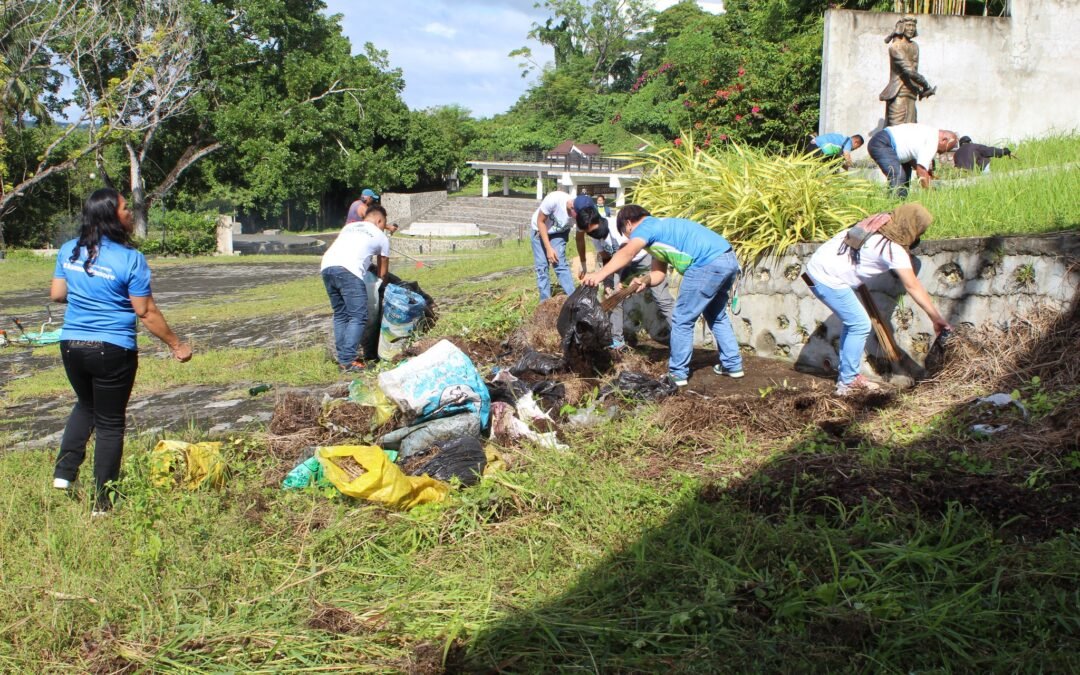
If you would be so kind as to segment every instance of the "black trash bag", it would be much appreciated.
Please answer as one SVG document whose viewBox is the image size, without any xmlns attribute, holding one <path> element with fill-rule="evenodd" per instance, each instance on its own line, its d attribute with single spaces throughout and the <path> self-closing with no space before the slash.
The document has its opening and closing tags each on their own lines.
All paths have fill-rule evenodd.
<svg viewBox="0 0 1080 675">
<path fill-rule="evenodd" d="M 531 386 L 531 391 L 538 400 L 541 408 L 550 413 L 554 411 L 555 415 L 560 411 L 566 400 L 565 384 L 551 381 L 542 381 L 536 383 Z"/>
<path fill-rule="evenodd" d="M 565 362 L 570 369 L 578 373 L 605 372 L 611 367 L 611 357 L 608 348 L 612 343 L 611 325 L 608 315 L 602 308 L 595 287 L 581 286 L 569 297 L 563 306 L 557 321 L 557 327 L 561 337 Z"/>
<path fill-rule="evenodd" d="M 925 368 L 928 375 L 932 377 L 938 375 L 943 369 L 945 365 L 948 347 L 952 337 L 952 331 L 944 330 L 940 332 L 930 348 L 925 359 Z"/>
<path fill-rule="evenodd" d="M 601 390 L 599 395 L 600 401 L 612 394 L 618 394 L 626 398 L 649 401 L 658 401 L 673 395 L 678 391 L 678 387 L 666 378 L 657 380 L 645 374 L 631 371 L 625 371 L 620 373 L 616 381 Z"/>
<path fill-rule="evenodd" d="M 512 406 L 516 406 L 517 401 L 523 396 L 531 392 L 530 384 L 520 381 L 516 381 L 508 383 L 497 381 L 486 383 L 492 403 L 497 402 L 507 403 Z"/>
<path fill-rule="evenodd" d="M 565 363 L 562 357 L 546 354 L 529 349 L 510 370 L 511 374 L 518 376 L 528 373 L 535 373 L 544 376 L 549 376 L 564 369 Z"/>
<path fill-rule="evenodd" d="M 426 475 L 441 481 L 448 481 L 453 478 L 458 478 L 464 488 L 478 483 L 486 467 L 486 456 L 479 440 L 472 437 L 460 437 L 437 444 L 427 451 L 410 457 L 405 469 L 407 474 L 415 476 Z"/>
</svg>

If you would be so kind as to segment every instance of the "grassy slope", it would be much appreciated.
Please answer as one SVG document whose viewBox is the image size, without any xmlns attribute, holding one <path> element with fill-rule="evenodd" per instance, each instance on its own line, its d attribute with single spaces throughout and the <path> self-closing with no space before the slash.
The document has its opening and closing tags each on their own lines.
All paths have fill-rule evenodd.
<svg viewBox="0 0 1080 675">
<path fill-rule="evenodd" d="M 0 484 L 11 486 L 0 502 L 0 670 L 29 671 L 68 668 L 112 671 L 134 664 L 150 670 L 363 670 L 383 672 L 459 659 L 464 648 L 471 667 L 542 673 L 560 669 L 600 670 L 745 671 L 1076 670 L 1080 665 L 1072 641 L 1080 622 L 1075 593 L 1077 536 L 1062 535 L 1028 543 L 1004 535 L 973 511 L 951 507 L 944 516 L 893 509 L 884 500 L 854 508 L 825 506 L 828 517 L 789 510 L 764 516 L 724 489 L 738 474 L 724 466 L 803 453 L 841 453 L 826 438 L 801 434 L 772 448 L 748 447 L 742 437 L 719 427 L 693 443 L 673 442 L 645 410 L 599 429 L 568 432 L 569 453 L 524 447 L 509 453 L 514 466 L 443 504 L 397 513 L 311 494 L 283 494 L 276 486 L 283 469 L 256 436 L 225 444 L 233 474 L 225 490 L 188 493 L 150 488 L 147 473 L 148 440 L 129 439 L 121 508 L 107 520 L 89 521 L 87 496 L 68 499 L 48 488 L 52 453 L 23 451 L 0 454 Z M 517 254 L 412 271 L 430 292 L 467 299 L 446 309 L 439 331 L 494 337 L 527 314 L 532 301 L 530 272 L 489 285 L 456 280 L 528 259 Z M 905 422 L 887 411 L 863 424 L 886 432 L 890 445 L 859 447 L 866 465 L 888 466 L 902 445 L 930 431 L 934 421 Z M 762 479 L 759 488 L 781 503 L 796 501 L 799 488 Z M 197 378 L 214 378 L 212 367 Z"/>
<path fill-rule="evenodd" d="M 1000 158 L 992 161 L 992 174 L 988 178 L 952 169 L 941 171 L 939 176 L 946 181 L 966 181 L 959 185 L 940 184 L 929 191 L 914 189 L 910 199 L 924 204 L 936 218 L 927 236 L 935 239 L 1000 235 L 1035 234 L 1080 228 L 1080 136 L 1066 136 L 1025 142 L 1014 148 L 1017 159 Z M 870 212 L 890 210 L 902 202 L 888 197 L 882 191 L 881 196 L 860 205 Z"/>
</svg>

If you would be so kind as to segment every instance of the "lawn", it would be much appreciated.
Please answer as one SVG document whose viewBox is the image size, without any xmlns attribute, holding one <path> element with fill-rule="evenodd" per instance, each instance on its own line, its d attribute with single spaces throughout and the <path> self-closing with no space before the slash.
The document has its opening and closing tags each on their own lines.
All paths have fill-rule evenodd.
<svg viewBox="0 0 1080 675">
<path fill-rule="evenodd" d="M 940 180 L 930 190 L 913 189 L 908 200 L 922 202 L 936 217 L 927 238 L 936 239 L 1004 235 L 1040 234 L 1080 228 L 1080 135 L 1023 142 L 1014 148 L 1017 159 L 1000 158 L 992 161 L 992 174 L 985 176 L 951 169 L 940 171 Z M 889 197 L 883 189 L 877 197 L 859 204 L 867 212 L 891 210 L 902 201 Z"/>
<path fill-rule="evenodd" d="M 1047 520 L 1074 500 L 1079 454 L 1063 445 L 1033 450 L 1055 420 L 1068 418 L 1078 392 L 1054 381 L 1018 383 L 1011 374 L 1000 383 L 964 378 L 882 401 L 826 406 L 832 426 L 799 422 L 799 392 L 760 392 L 744 400 L 629 406 L 618 420 L 588 429 L 563 428 L 568 452 L 516 444 L 499 448 L 511 466 L 442 503 L 402 513 L 311 492 L 284 493 L 278 483 L 292 463 L 270 453 L 262 432 L 225 439 L 231 474 L 224 489 L 189 492 L 151 487 L 148 472 L 149 437 L 128 438 L 120 507 L 108 518 L 91 521 L 85 488 L 69 499 L 48 487 L 53 456 L 49 451 L 0 451 L 0 482 L 8 487 L 0 504 L 0 671 L 371 672 L 509 671 L 676 672 L 1075 672 L 1080 666 L 1074 640 L 1080 625 L 1076 525 Z M 478 279 L 529 264 L 528 250 L 400 269 L 442 301 L 437 333 L 496 344 L 536 306 L 531 270 Z M 237 379 L 318 383 L 338 379 L 321 354 L 251 349 L 202 353 L 188 366 L 147 359 L 140 388 Z M 998 387 L 1013 388 L 1033 413 L 1011 442 L 977 441 L 964 434 L 963 401 Z M 215 321 L 241 316 L 276 316 L 292 302 L 322 303 L 319 289 L 303 281 L 248 292 L 223 309 L 210 303 L 177 307 L 175 314 L 216 312 Z M 20 396 L 47 395 L 63 383 L 61 373 L 47 371 L 16 384 Z M 776 420 L 764 436 L 754 431 L 758 416 Z M 182 438 L 200 441 L 204 432 L 192 428 Z"/>
</svg>

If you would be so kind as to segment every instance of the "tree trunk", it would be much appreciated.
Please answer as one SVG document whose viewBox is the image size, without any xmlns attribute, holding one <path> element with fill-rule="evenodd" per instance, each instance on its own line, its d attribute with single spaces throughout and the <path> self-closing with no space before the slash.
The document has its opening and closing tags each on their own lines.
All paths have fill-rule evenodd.
<svg viewBox="0 0 1080 675">
<path fill-rule="evenodd" d="M 130 182 L 131 198 L 129 206 L 134 222 L 134 237 L 141 239 L 147 237 L 147 212 L 148 208 L 142 176 L 140 156 L 134 145 L 129 142 L 125 144 L 129 155 L 130 169 Z"/>
</svg>

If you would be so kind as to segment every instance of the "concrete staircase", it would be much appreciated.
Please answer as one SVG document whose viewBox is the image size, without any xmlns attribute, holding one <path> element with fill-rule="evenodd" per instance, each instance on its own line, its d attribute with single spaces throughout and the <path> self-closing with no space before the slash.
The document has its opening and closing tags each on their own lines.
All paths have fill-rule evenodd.
<svg viewBox="0 0 1080 675">
<path fill-rule="evenodd" d="M 529 237 L 531 217 L 538 205 L 536 199 L 498 196 L 485 199 L 480 197 L 452 197 L 446 202 L 414 218 L 412 222 L 423 222 L 446 223 L 454 222 L 475 223 L 484 231 L 497 235 L 504 239 L 515 239 L 520 235 L 525 238 Z"/>
</svg>

